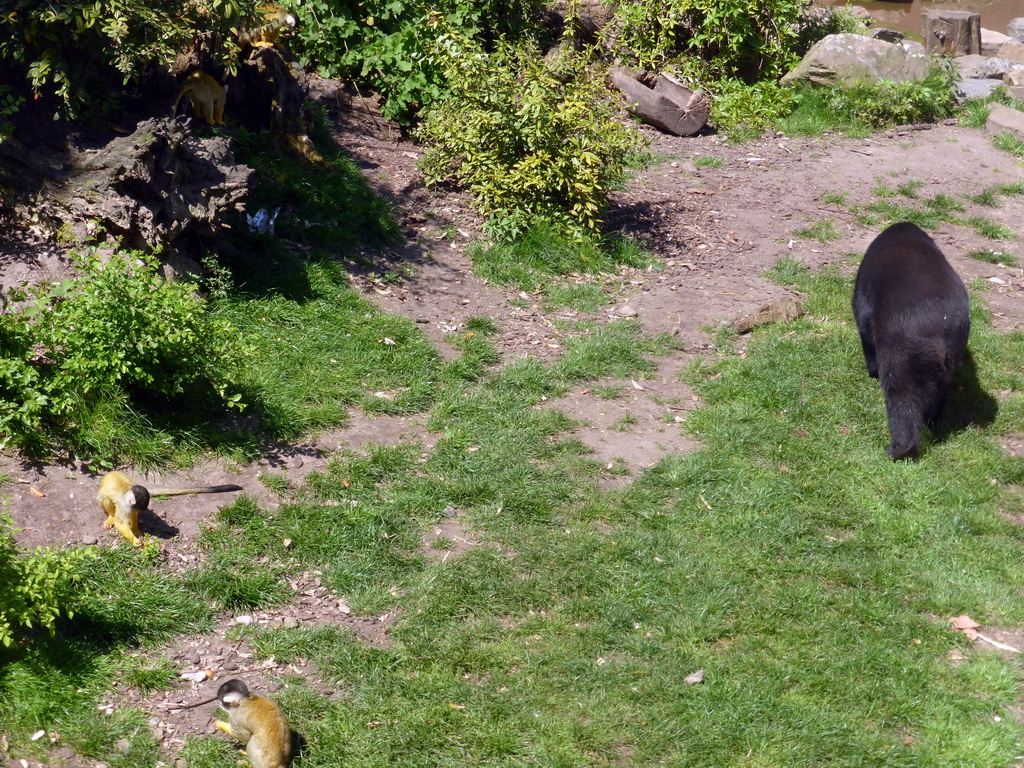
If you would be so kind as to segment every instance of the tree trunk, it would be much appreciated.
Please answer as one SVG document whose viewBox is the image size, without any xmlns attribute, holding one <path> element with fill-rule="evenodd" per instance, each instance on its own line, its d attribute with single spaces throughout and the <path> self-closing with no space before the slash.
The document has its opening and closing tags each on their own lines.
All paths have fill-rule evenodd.
<svg viewBox="0 0 1024 768">
<path fill-rule="evenodd" d="M 923 13 L 924 23 L 923 31 L 926 51 L 930 53 L 939 53 L 956 57 L 966 55 L 981 53 L 981 35 L 980 14 L 964 11 L 942 10 L 928 10 Z"/>
<path fill-rule="evenodd" d="M 163 250 L 167 256 L 179 248 L 185 235 L 213 232 L 245 197 L 252 169 L 235 164 L 228 139 L 219 137 L 203 139 L 193 138 L 184 120 L 152 119 L 140 123 L 133 135 L 116 138 L 100 149 L 80 152 L 68 147 L 47 156 L 45 148 L 27 146 L 15 137 L 0 144 L 0 177 L 11 186 L 15 215 L 28 225 L 40 226 L 51 233 L 61 232 L 82 243 L 96 237 L 98 228 L 122 240 L 126 246 L 147 250 Z"/>
</svg>

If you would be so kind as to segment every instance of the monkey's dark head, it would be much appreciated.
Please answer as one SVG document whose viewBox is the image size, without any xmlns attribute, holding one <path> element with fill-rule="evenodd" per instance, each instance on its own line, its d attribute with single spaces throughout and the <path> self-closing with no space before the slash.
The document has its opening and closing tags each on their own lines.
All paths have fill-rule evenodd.
<svg viewBox="0 0 1024 768">
<path fill-rule="evenodd" d="M 140 485 L 133 485 L 130 490 L 134 498 L 133 508 L 137 510 L 145 510 L 149 508 L 150 499 L 150 495 L 147 489 Z"/>
<path fill-rule="evenodd" d="M 243 699 L 247 698 L 250 694 L 246 685 L 240 679 L 232 679 L 223 683 L 218 689 L 217 694 L 217 698 L 222 706 L 226 709 L 238 706 Z"/>
</svg>

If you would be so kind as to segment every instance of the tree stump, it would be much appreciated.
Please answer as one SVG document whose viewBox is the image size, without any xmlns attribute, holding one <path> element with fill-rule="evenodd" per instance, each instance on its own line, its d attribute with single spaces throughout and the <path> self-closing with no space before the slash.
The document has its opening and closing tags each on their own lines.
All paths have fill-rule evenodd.
<svg viewBox="0 0 1024 768">
<path fill-rule="evenodd" d="M 928 10 L 923 13 L 925 48 L 928 53 L 936 52 L 953 57 L 981 53 L 981 23 L 980 14 L 964 11 L 942 10 Z"/>
<path fill-rule="evenodd" d="M 0 177 L 11 181 L 15 215 L 24 223 L 53 233 L 62 231 L 81 243 L 95 238 L 98 227 L 121 240 L 126 246 L 146 250 L 162 250 L 167 257 L 180 249 L 187 235 L 211 233 L 224 223 L 229 212 L 240 206 L 246 194 L 252 169 L 235 163 L 228 139 L 219 137 L 199 139 L 192 136 L 184 120 L 152 119 L 140 123 L 132 135 L 114 139 L 101 149 L 79 152 L 69 147 L 48 157 L 43 149 L 26 146 L 16 136 L 0 145 Z"/>
<path fill-rule="evenodd" d="M 645 122 L 665 132 L 681 136 L 689 136 L 698 132 L 706 125 L 709 114 L 709 103 L 703 93 L 689 89 L 674 77 L 662 73 L 657 76 L 654 88 L 649 88 L 624 68 L 613 68 L 611 75 L 613 85 L 625 95 L 630 112 Z"/>
</svg>

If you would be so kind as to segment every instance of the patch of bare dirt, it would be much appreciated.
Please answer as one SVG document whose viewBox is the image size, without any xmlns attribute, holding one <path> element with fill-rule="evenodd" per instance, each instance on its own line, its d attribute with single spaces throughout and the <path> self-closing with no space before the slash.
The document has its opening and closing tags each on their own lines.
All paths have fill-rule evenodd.
<svg viewBox="0 0 1024 768">
<path fill-rule="evenodd" d="M 762 277 L 781 257 L 796 259 L 813 268 L 835 263 L 848 272 L 878 230 L 858 224 L 856 211 L 880 199 L 878 189 L 912 183 L 920 200 L 943 194 L 962 199 L 993 186 L 1022 180 L 1022 166 L 995 147 L 984 132 L 949 124 L 921 130 L 906 128 L 862 140 L 832 136 L 793 139 L 773 136 L 738 146 L 713 136 L 674 138 L 647 131 L 657 161 L 613 196 L 609 224 L 637 236 L 662 263 L 661 270 L 624 269 L 607 279 L 615 301 L 598 319 L 632 318 L 645 332 L 674 334 L 678 352 L 658 360 L 658 371 L 647 379 L 594 383 L 544 405 L 565 410 L 578 424 L 574 432 L 608 468 L 607 483 L 620 482 L 669 454 L 695 448 L 685 429 L 686 414 L 700 403 L 679 377 L 680 368 L 695 357 L 715 354 L 714 334 L 721 324 L 754 315 L 773 302 L 791 306 L 795 293 Z M 491 317 L 499 325 L 495 344 L 506 362 L 527 356 L 550 360 L 561 354 L 561 324 L 575 313 L 547 308 L 540 298 L 491 285 L 473 275 L 466 247 L 479 235 L 480 222 L 461 194 L 424 189 L 415 165 L 423 151 L 377 115 L 370 102 L 328 81 L 315 81 L 314 96 L 337 116 L 336 140 L 361 169 L 374 190 L 392 200 L 405 237 L 384 254 L 365 254 L 378 267 L 352 276 L 353 283 L 382 309 L 412 318 L 448 357 L 457 354 L 447 340 L 473 317 Z M 94 499 L 98 480 L 78 462 L 32 466 L 7 457 L 0 469 L 15 481 L 5 488 L 19 543 L 26 547 L 89 543 L 121 546 L 115 533 L 100 530 L 103 517 Z M 214 633 L 200 638 L 184 637 L 166 651 L 184 670 L 212 669 L 213 678 L 192 688 L 150 697 L 127 689 L 120 700 L 153 711 L 152 729 L 172 753 L 184 734 L 209 731 L 209 708 L 182 711 L 164 705 L 207 695 L 228 676 L 242 676 L 256 689 L 273 691 L 274 681 L 289 672 L 305 677 L 329 695 L 341 695 L 338 681 L 325 680 L 305 663 L 291 667 L 253 660 L 249 649 L 225 637 L 239 617 L 225 615 Z M 249 467 L 209 463 L 186 472 L 144 478 L 149 485 L 236 483 L 270 509 L 281 501 L 260 480 L 265 472 L 282 474 L 292 487 L 323 466 L 333 451 L 406 440 L 432 446 L 436 438 L 414 420 L 353 415 L 349 425 L 301 445 L 284 446 Z M 960 226 L 945 224 L 933 236 L 960 273 L 987 286 L 985 297 L 1001 331 L 1024 328 L 1024 270 L 969 259 L 970 251 L 997 248 L 1024 263 L 1021 240 L 994 242 Z M 200 529 L 231 494 L 159 499 L 141 525 L 163 548 L 166 561 L 184 567 L 199 556 L 195 545 Z M 289 605 L 252 617 L 256 623 L 287 626 L 323 621 L 347 627 L 370 643 L 385 644 L 389 617 L 351 617 L 338 606 L 345 598 L 307 587 L 304 580 Z M 8 233 L 0 237 L 0 279 L 5 284 L 66 274 L 67 263 L 59 249 Z M 455 510 L 424 536 L 423 553 L 444 561 L 478 544 Z M 1005 197 L 997 208 L 970 208 L 1024 235 L 1024 199 Z M 798 232 L 830 219 L 840 238 L 823 244 Z M 1021 452 L 1019 441 L 1008 441 L 1008 451 Z M 401 271 L 402 280 L 384 279 L 386 273 Z"/>
</svg>

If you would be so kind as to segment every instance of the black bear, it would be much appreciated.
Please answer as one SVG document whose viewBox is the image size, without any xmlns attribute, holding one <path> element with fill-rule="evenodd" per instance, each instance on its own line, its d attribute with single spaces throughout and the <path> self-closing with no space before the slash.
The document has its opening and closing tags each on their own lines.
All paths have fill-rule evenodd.
<svg viewBox="0 0 1024 768">
<path fill-rule="evenodd" d="M 853 310 L 869 375 L 879 380 L 884 394 L 891 441 L 886 452 L 893 461 L 917 456 L 922 423 L 936 419 L 944 404 L 954 372 L 964 358 L 970 326 L 968 294 L 963 283 L 931 237 L 914 224 L 905 222 L 892 225 L 877 236 L 869 246 L 857 273 L 852 302 Z"/>
</svg>

